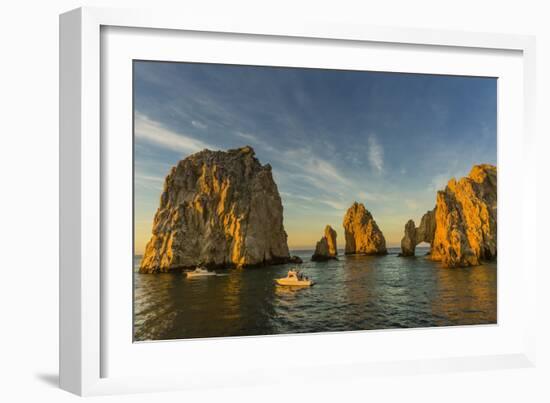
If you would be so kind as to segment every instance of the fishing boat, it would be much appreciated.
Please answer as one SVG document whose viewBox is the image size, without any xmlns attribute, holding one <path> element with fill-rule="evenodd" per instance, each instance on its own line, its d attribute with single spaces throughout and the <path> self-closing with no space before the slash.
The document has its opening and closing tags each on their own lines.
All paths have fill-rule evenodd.
<svg viewBox="0 0 550 403">
<path fill-rule="evenodd" d="M 188 278 L 200 277 L 207 276 L 215 276 L 217 272 L 213 271 L 211 272 L 206 269 L 201 267 L 197 267 L 194 271 L 187 272 L 186 274 Z"/>
<path fill-rule="evenodd" d="M 288 272 L 286 277 L 277 279 L 275 280 L 276 284 L 284 286 L 310 286 L 314 285 L 314 281 L 305 276 L 297 270 L 291 268 Z"/>
</svg>

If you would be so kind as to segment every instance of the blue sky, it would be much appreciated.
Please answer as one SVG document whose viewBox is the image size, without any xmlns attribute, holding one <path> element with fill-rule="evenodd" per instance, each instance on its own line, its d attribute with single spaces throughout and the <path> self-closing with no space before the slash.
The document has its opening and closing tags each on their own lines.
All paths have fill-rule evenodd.
<svg viewBox="0 0 550 403">
<path fill-rule="evenodd" d="M 346 210 L 354 201 L 362 202 L 374 216 L 390 246 L 399 244 L 406 221 L 411 218 L 418 224 L 423 213 L 434 207 L 436 190 L 444 187 L 449 178 L 465 176 L 475 163 L 496 163 L 496 79 L 429 75 L 180 63 L 138 62 L 134 64 L 135 171 L 135 208 L 136 252 L 141 253 L 151 233 L 151 225 L 166 174 L 181 159 L 205 148 L 223 150 L 251 144 L 262 164 L 270 163 L 283 201 L 285 226 L 291 248 L 313 247 L 328 223 L 336 229 L 340 248 L 344 246 L 342 220 Z"/>
</svg>

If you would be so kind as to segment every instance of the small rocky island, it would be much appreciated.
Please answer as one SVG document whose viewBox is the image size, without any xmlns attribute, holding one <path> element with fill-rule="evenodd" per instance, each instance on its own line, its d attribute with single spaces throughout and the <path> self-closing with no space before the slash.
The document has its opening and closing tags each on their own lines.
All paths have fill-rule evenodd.
<svg viewBox="0 0 550 403">
<path fill-rule="evenodd" d="M 321 240 L 317 242 L 315 250 L 313 255 L 311 259 L 313 261 L 325 261 L 333 259 L 337 259 L 337 246 L 336 239 L 337 235 L 335 230 L 329 225 L 327 225 L 324 231 L 324 235 Z"/>
<path fill-rule="evenodd" d="M 383 233 L 379 228 L 370 212 L 365 207 L 362 203 L 354 202 L 351 207 L 347 210 L 343 221 L 343 225 L 345 232 L 345 254 L 380 255 L 387 255 L 386 242 Z"/>
<path fill-rule="evenodd" d="M 299 258 L 290 256 L 283 221 L 283 208 L 278 189 L 273 179 L 270 164 L 262 165 L 255 156 L 254 150 L 248 146 L 226 152 L 204 150 L 186 158 L 173 167 L 165 180 L 159 207 L 154 218 L 151 238 L 147 244 L 140 266 L 140 273 L 171 272 L 203 265 L 209 267 L 239 267 L 300 262 Z"/>
<path fill-rule="evenodd" d="M 490 261 L 496 259 L 497 255 L 497 167 L 488 164 L 474 165 L 468 176 L 459 180 L 451 179 L 444 190 L 437 192 L 435 208 L 424 215 L 419 228 L 415 228 L 412 220 L 408 221 L 405 227 L 405 235 L 401 243 L 402 251 L 402 256 L 413 256 L 415 246 L 422 241 L 430 243 L 431 247 L 430 258 L 435 261 L 440 261 L 445 267 L 465 267 L 478 265 L 483 261 Z"/>
<path fill-rule="evenodd" d="M 414 256 L 416 247 L 419 243 L 424 242 L 432 244 L 433 242 L 435 231 L 435 209 L 433 209 L 424 214 L 419 227 L 415 227 L 415 223 L 412 219 L 407 222 L 405 226 L 405 232 L 404 237 L 401 242 L 402 251 L 400 256 Z"/>
</svg>

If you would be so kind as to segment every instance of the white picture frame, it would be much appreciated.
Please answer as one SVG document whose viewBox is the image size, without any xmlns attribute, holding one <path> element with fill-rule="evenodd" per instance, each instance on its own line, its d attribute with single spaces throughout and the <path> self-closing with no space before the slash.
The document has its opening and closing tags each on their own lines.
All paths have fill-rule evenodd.
<svg viewBox="0 0 550 403">
<path fill-rule="evenodd" d="M 295 371 L 299 380 L 332 380 L 383 373 L 391 375 L 416 373 L 533 366 L 535 361 L 535 318 L 520 313 L 535 312 L 535 283 L 537 266 L 534 255 L 522 253 L 533 242 L 525 234 L 537 234 L 533 194 L 515 191 L 512 185 L 529 186 L 532 179 L 534 147 L 533 118 L 535 81 L 535 41 L 529 36 L 347 25 L 320 21 L 216 20 L 149 10 L 123 10 L 83 7 L 60 16 L 60 386 L 78 395 L 89 395 L 284 382 L 286 372 Z M 472 329 L 468 327 L 398 331 L 374 331 L 333 334 L 222 339 L 177 342 L 163 342 L 135 345 L 125 333 L 128 299 L 114 302 L 110 295 L 125 280 L 105 271 L 111 257 L 105 231 L 109 228 L 110 195 L 113 189 L 109 178 L 124 177 L 124 168 L 116 168 L 109 161 L 109 148 L 118 146 L 123 153 L 127 143 L 115 141 L 114 127 L 127 134 L 129 122 L 124 123 L 129 89 L 125 80 L 105 80 L 102 74 L 123 78 L 125 60 L 113 66 L 101 58 L 135 58 L 125 40 L 140 33 L 140 44 L 144 49 L 156 41 L 166 41 L 155 56 L 179 60 L 180 55 L 171 55 L 171 46 L 188 33 L 193 33 L 194 41 L 215 33 L 215 42 L 246 38 L 261 45 L 264 40 L 292 52 L 289 41 L 303 48 L 315 43 L 337 52 L 351 43 L 355 54 L 368 45 L 383 49 L 380 69 L 388 69 L 400 52 L 424 52 L 432 67 L 413 63 L 402 70 L 447 74 L 463 71 L 490 75 L 493 69 L 501 68 L 503 85 L 498 87 L 515 103 L 499 102 L 499 241 L 506 243 L 506 234 L 501 234 L 500 220 L 511 220 L 511 226 L 522 235 L 513 252 L 522 255 L 519 272 L 501 275 L 499 259 L 499 325 Z M 277 362 L 277 349 L 289 339 L 297 345 L 331 348 L 345 343 L 341 355 L 304 356 L 291 362 Z M 134 355 L 164 368 L 164 372 L 155 376 L 131 369 Z M 213 62 L 226 62 L 234 57 L 246 65 L 248 44 L 243 39 L 242 48 L 232 47 L 234 55 L 222 54 L 204 59 Z M 429 52 L 439 52 L 458 61 L 468 53 L 472 55 L 468 66 L 447 68 L 437 63 L 438 56 Z M 514 297 L 521 298 L 521 310 L 513 311 L 502 299 L 501 288 L 506 295 L 506 284 L 515 284 Z M 311 63 L 304 59 L 295 63 L 337 68 L 338 61 L 319 61 L 311 51 Z M 414 355 L 397 347 L 390 356 L 388 346 L 401 346 L 406 339 L 419 347 Z M 278 54 L 257 52 L 254 57 L 261 57 L 264 64 L 274 63 Z M 462 340 L 462 348 L 447 348 L 439 344 L 443 340 Z M 194 57 L 203 60 L 198 47 L 189 42 L 187 50 L 195 49 Z M 111 122 L 111 107 L 122 113 L 119 120 Z M 166 357 L 185 353 L 186 360 L 175 361 Z M 233 362 L 230 377 L 222 362 Z M 503 210 L 500 205 L 502 194 L 509 194 Z M 120 295 L 125 296 L 131 284 L 126 284 Z M 383 52 L 391 46 L 396 55 Z M 374 346 L 378 352 L 357 346 Z M 108 41 L 104 35 L 109 32 L 114 35 Z M 268 358 L 263 363 L 257 359 L 263 355 Z"/>
</svg>

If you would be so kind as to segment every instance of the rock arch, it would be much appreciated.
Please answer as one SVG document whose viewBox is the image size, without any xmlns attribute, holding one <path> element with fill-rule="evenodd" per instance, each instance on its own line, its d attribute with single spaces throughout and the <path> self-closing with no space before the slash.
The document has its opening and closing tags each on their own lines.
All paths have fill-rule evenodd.
<svg viewBox="0 0 550 403">
<path fill-rule="evenodd" d="M 426 212 L 423 216 L 419 227 L 415 227 L 415 222 L 411 219 L 405 224 L 404 236 L 401 242 L 401 250 L 402 248 L 401 256 L 414 256 L 416 246 L 422 242 L 426 242 L 432 245 L 434 240 L 436 224 L 435 221 L 435 209 Z"/>
</svg>

